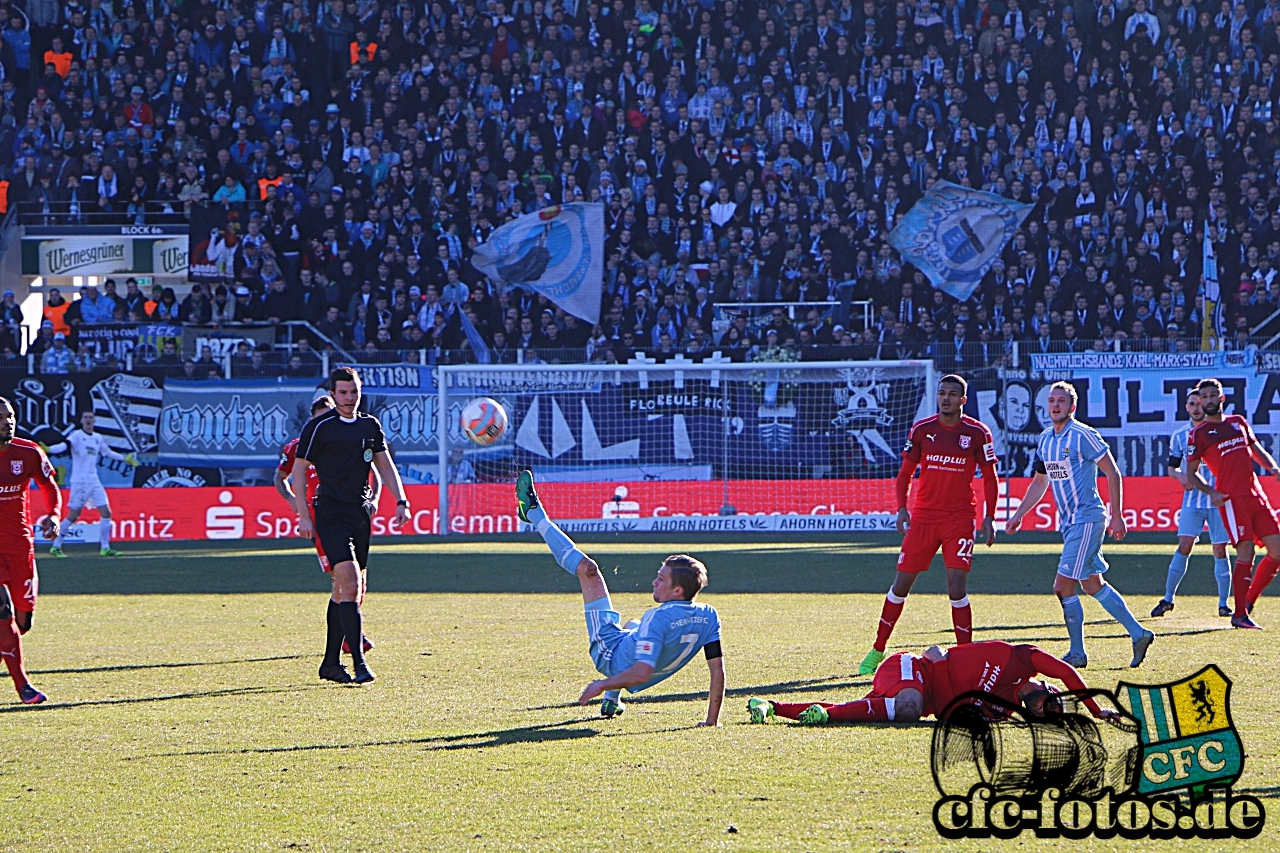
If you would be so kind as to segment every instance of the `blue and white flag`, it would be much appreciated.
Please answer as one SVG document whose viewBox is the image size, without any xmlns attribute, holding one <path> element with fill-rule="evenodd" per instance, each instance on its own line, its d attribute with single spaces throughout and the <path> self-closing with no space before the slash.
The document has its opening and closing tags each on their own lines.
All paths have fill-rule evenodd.
<svg viewBox="0 0 1280 853">
<path fill-rule="evenodd" d="M 475 267 L 503 289 L 520 286 L 545 295 L 558 306 L 593 325 L 599 322 L 603 283 L 604 253 L 604 206 L 597 203 L 572 203 L 528 213 L 494 231 L 486 242 L 477 248 L 472 261 Z"/>
<path fill-rule="evenodd" d="M 941 181 L 934 184 L 910 210 L 888 236 L 888 241 L 904 260 L 922 270 L 933 285 L 959 300 L 965 300 L 978 288 L 981 281 L 1035 205 L 1015 202 L 996 194 Z"/>
</svg>

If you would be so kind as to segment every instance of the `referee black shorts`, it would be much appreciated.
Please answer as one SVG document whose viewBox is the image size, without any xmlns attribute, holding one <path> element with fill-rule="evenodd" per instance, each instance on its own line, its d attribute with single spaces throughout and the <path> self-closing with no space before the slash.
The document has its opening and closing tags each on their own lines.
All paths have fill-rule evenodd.
<svg viewBox="0 0 1280 853">
<path fill-rule="evenodd" d="M 367 568 L 371 534 L 371 516 L 367 505 L 356 503 L 346 503 L 317 499 L 314 503 L 315 518 L 314 523 L 315 533 L 331 567 L 346 561 L 354 561 L 359 569 Z"/>
</svg>

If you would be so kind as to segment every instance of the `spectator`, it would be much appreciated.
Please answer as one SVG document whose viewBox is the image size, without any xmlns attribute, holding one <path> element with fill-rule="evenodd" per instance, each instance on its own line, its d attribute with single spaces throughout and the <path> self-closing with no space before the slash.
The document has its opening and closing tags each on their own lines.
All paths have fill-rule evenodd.
<svg viewBox="0 0 1280 853">
<path fill-rule="evenodd" d="M 66 335 L 60 332 L 52 334 L 52 346 L 41 355 L 41 372 L 45 374 L 68 374 L 71 370 L 73 354 L 66 344 Z"/>
</svg>

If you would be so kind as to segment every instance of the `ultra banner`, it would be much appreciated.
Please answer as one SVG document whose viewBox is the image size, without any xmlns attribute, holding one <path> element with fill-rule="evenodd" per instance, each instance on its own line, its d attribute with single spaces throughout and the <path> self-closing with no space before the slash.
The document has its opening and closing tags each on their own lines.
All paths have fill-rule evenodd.
<svg viewBox="0 0 1280 853">
<path fill-rule="evenodd" d="M 320 392 L 316 381 L 211 383 L 174 381 L 167 382 L 157 428 L 160 458 L 163 463 L 193 467 L 266 467 L 276 465 L 282 446 L 300 433 L 309 418 L 310 404 Z M 362 409 L 379 418 L 397 462 L 430 466 L 423 470 L 431 474 L 436 464 L 436 394 L 432 369 L 409 365 L 361 366 L 363 385 Z"/>
<path fill-rule="evenodd" d="M 538 489 L 565 529 L 577 532 L 852 532 L 892 532 L 893 480 L 795 481 L 782 490 L 770 481 L 731 481 L 727 487 L 740 508 L 737 516 L 718 516 L 724 489 L 720 482 L 644 482 L 588 484 L 543 483 Z M 109 488 L 113 511 L 113 541 L 275 539 L 295 536 L 296 514 L 271 487 L 183 488 L 179 490 Z M 457 485 L 469 509 L 464 513 L 452 510 L 447 526 L 439 516 L 436 486 L 411 485 L 406 488 L 414 510 L 407 534 L 483 534 L 519 531 L 510 483 Z M 1176 533 L 1182 490 L 1170 477 L 1127 479 L 1125 517 L 1130 531 Z M 1017 506 L 1031 480 L 1018 478 L 1003 485 L 996 516 L 999 527 Z M 1053 503 L 1048 497 L 1027 516 L 1026 530 L 1047 531 L 1056 529 Z M 385 489 L 373 527 L 375 536 L 393 535 L 389 525 L 396 507 Z M 96 541 L 96 513 L 88 512 L 83 522 L 71 532 L 72 541 Z M 1280 486 L 1270 477 L 1265 485 L 1273 500 L 1280 498 Z M 44 506 L 37 494 L 32 499 L 38 513 Z"/>
<path fill-rule="evenodd" d="M 137 363 L 145 364 L 155 360 L 160 354 L 166 341 L 173 341 L 176 350 L 181 351 L 183 336 L 183 327 L 169 324 L 157 323 L 113 323 L 109 324 L 82 324 L 76 327 L 76 343 L 89 343 L 93 353 L 109 354 L 123 361 L 128 353 L 132 352 Z"/>
<path fill-rule="evenodd" d="M 1060 379 L 1072 381 L 1080 397 L 1077 418 L 1099 430 L 1110 445 L 1124 476 L 1160 476 L 1166 473 L 1171 433 L 1189 420 L 1184 408 L 1186 394 L 1201 378 L 1216 377 L 1223 382 L 1226 411 L 1246 415 L 1264 444 L 1274 453 L 1280 450 L 1280 375 L 1261 372 L 1244 352 L 1034 354 L 1030 371 L 1005 370 L 1002 377 L 1003 396 L 995 390 L 970 394 L 969 413 L 986 423 L 994 433 L 1003 476 L 1031 476 L 1036 438 L 1049 424 L 1047 402 L 1050 385 Z"/>
</svg>

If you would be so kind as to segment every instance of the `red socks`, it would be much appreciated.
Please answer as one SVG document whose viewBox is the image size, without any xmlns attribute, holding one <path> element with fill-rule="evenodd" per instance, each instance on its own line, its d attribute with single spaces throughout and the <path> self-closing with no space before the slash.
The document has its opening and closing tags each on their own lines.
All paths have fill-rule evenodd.
<svg viewBox="0 0 1280 853">
<path fill-rule="evenodd" d="M 1266 588 L 1274 579 L 1280 567 L 1280 562 L 1266 555 L 1259 563 L 1253 577 L 1247 592 L 1247 605 L 1252 606 Z"/>
<path fill-rule="evenodd" d="M 1236 561 L 1232 576 L 1232 585 L 1235 602 L 1235 617 L 1247 616 L 1247 600 L 1250 587 L 1250 578 L 1253 567 L 1252 561 Z"/>
<path fill-rule="evenodd" d="M 11 618 L 0 623 L 0 656 L 9 670 L 15 689 L 19 690 L 28 684 L 28 680 L 23 665 L 21 645 L 21 636 L 13 619 Z"/>
<path fill-rule="evenodd" d="M 899 597 L 890 590 L 887 595 L 883 606 L 874 647 L 877 651 L 884 652 L 887 647 L 887 643 L 902 612 L 906 597 Z"/>
<path fill-rule="evenodd" d="M 772 703 L 776 716 L 787 719 L 798 720 L 802 712 L 814 704 L 818 704 L 827 710 L 831 722 L 884 722 L 892 720 L 887 702 L 893 701 L 880 697 L 873 697 L 840 704 L 826 703 Z"/>
<path fill-rule="evenodd" d="M 967 595 L 959 600 L 951 600 L 952 616 L 957 645 L 962 645 L 972 642 L 972 621 L 970 604 Z"/>
</svg>

